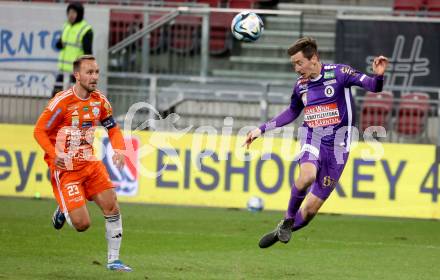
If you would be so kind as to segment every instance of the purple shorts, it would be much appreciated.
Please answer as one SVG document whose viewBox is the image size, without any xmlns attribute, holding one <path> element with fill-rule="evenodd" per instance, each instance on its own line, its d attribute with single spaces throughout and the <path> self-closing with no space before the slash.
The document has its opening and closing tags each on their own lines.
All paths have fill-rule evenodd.
<svg viewBox="0 0 440 280">
<path fill-rule="evenodd" d="M 298 161 L 301 164 L 309 162 L 315 165 L 317 169 L 317 174 L 315 182 L 311 184 L 310 191 L 312 193 L 323 200 L 326 200 L 334 189 L 343 171 L 347 161 L 349 153 L 344 153 L 340 156 L 339 163 L 336 159 L 333 147 L 328 147 L 324 145 L 321 145 L 319 150 L 315 147 L 306 144 Z"/>
</svg>

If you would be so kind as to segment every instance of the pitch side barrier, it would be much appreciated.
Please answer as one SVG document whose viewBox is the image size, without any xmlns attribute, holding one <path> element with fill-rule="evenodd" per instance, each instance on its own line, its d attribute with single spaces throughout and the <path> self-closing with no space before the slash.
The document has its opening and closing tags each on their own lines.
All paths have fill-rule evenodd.
<svg viewBox="0 0 440 280">
<path fill-rule="evenodd" d="M 112 165 L 111 157 L 112 152 L 110 143 L 104 131 L 99 131 L 94 144 L 99 159 L 103 160 L 118 194 L 118 201 L 159 204 L 238 208 L 245 208 L 247 200 L 252 196 L 258 196 L 263 199 L 267 210 L 284 210 L 288 202 L 292 180 L 298 176 L 299 169 L 294 156 L 298 151 L 298 143 L 289 138 L 272 138 L 258 139 L 249 150 L 243 149 L 244 136 L 210 135 L 205 127 L 190 133 L 150 131 L 124 131 L 127 149 L 127 158 L 129 162 L 123 170 L 119 170 Z M 330 186 L 336 188 L 321 211 L 328 213 L 433 219 L 440 219 L 439 203 L 438 166 L 435 157 L 435 145 L 387 144 L 375 145 L 360 143 L 351 151 L 349 160 L 338 184 Z M 3 134 L 0 140 L 0 196 L 8 196 L 53 198 L 48 170 L 43 158 L 43 152 L 32 136 L 33 126 L 0 124 Z"/>
</svg>

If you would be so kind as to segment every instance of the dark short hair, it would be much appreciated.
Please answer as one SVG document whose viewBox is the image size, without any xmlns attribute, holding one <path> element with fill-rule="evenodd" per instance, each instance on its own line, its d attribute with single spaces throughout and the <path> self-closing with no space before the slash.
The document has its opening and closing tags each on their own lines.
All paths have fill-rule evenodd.
<svg viewBox="0 0 440 280">
<path fill-rule="evenodd" d="M 82 61 L 87 60 L 95 60 L 96 62 L 96 58 L 92 55 L 83 55 L 79 57 L 73 62 L 73 72 L 79 72 Z"/>
<path fill-rule="evenodd" d="M 293 45 L 288 48 L 287 53 L 291 56 L 296 54 L 297 53 L 302 51 L 302 52 L 304 56 L 305 57 L 310 60 L 311 59 L 313 55 L 315 55 L 319 57 L 317 47 L 316 41 L 313 38 L 309 37 L 303 37 L 299 39 L 293 44 Z"/>
</svg>

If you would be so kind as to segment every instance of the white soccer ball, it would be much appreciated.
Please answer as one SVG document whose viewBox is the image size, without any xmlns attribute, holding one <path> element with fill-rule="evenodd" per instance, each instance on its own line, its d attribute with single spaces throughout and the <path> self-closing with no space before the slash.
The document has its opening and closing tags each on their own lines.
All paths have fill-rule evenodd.
<svg viewBox="0 0 440 280">
<path fill-rule="evenodd" d="M 257 14 L 250 12 L 245 11 L 236 15 L 233 19 L 231 25 L 231 30 L 234 37 L 239 40 L 246 42 L 253 42 L 257 40 L 262 34 L 264 30 L 264 24 L 261 18 Z"/>
<path fill-rule="evenodd" d="M 252 212 L 256 212 L 261 211 L 264 209 L 264 202 L 262 198 L 255 196 L 251 196 L 247 203 L 247 209 Z"/>
</svg>

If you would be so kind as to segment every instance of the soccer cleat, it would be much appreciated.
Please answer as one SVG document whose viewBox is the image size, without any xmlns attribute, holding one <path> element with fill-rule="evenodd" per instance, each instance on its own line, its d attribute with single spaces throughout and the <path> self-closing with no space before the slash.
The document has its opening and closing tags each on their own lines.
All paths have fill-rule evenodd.
<svg viewBox="0 0 440 280">
<path fill-rule="evenodd" d="M 123 264 L 122 261 L 118 260 L 116 260 L 112 262 L 107 264 L 107 268 L 110 270 L 115 271 L 127 272 L 131 272 L 132 270 L 132 268 L 127 265 Z"/>
<path fill-rule="evenodd" d="M 295 221 L 291 218 L 287 218 L 282 220 L 281 221 L 277 227 L 277 234 L 279 241 L 283 243 L 287 243 L 290 241 L 292 233 L 292 229 L 294 222 Z"/>
<path fill-rule="evenodd" d="M 259 247 L 262 248 L 267 248 L 279 241 L 283 243 L 288 243 L 291 237 L 294 220 L 292 219 L 284 219 L 280 221 L 275 230 L 266 234 L 260 239 L 259 243 Z"/>
<path fill-rule="evenodd" d="M 54 213 L 52 217 L 52 223 L 54 227 L 54 228 L 58 230 L 62 228 L 66 220 L 65 216 L 61 211 L 59 207 L 60 206 L 58 206 Z"/>
<path fill-rule="evenodd" d="M 273 245 L 274 244 L 278 241 L 279 241 L 277 234 L 277 230 L 275 230 L 266 234 L 260 239 L 259 243 L 259 247 L 262 248 L 267 248 Z"/>
</svg>

